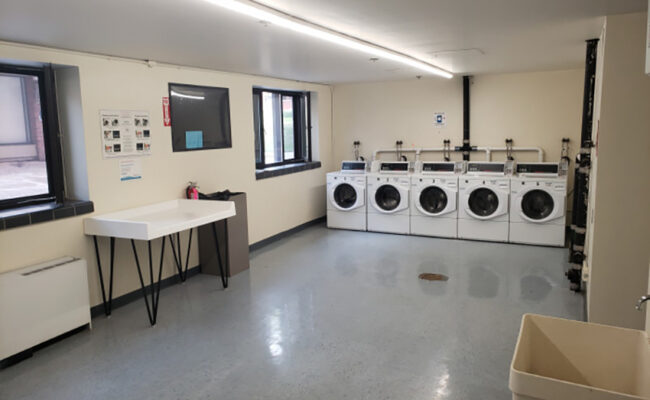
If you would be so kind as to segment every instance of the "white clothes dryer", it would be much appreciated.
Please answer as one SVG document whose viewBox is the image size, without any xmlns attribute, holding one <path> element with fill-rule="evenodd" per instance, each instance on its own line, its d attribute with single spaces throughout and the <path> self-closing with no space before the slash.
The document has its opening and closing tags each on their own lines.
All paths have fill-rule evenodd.
<svg viewBox="0 0 650 400">
<path fill-rule="evenodd" d="M 526 163 L 516 165 L 517 175 L 511 179 L 511 204 L 509 242 L 553 246 L 564 246 L 565 242 L 567 191 L 567 181 L 566 176 L 559 176 L 560 168 L 558 163 Z"/>
<path fill-rule="evenodd" d="M 502 242 L 507 242 L 509 230 L 509 210 L 510 178 L 506 174 L 506 164 L 501 162 L 467 162 L 467 173 L 459 178 L 458 238 Z"/>
<path fill-rule="evenodd" d="M 328 173 L 327 178 L 327 227 L 332 228 L 366 231 L 367 227 L 366 216 L 367 211 L 366 200 L 366 163 L 359 161 L 343 161 L 341 171 Z"/>
<path fill-rule="evenodd" d="M 415 165 L 415 171 L 411 178 L 410 229 L 410 233 L 414 235 L 457 238 L 458 198 L 458 185 L 459 175 L 463 172 L 464 162 L 426 162 L 418 161 Z"/>
<path fill-rule="evenodd" d="M 367 222 L 368 231 L 409 234 L 409 213 L 410 191 L 409 162 L 373 161 L 372 171 L 367 177 L 367 191 L 368 199 Z"/>
</svg>

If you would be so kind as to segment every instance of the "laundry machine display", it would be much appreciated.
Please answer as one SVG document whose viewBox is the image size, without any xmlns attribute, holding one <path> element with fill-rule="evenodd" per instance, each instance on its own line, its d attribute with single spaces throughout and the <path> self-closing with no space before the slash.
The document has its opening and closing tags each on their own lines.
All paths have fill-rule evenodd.
<svg viewBox="0 0 650 400">
<path fill-rule="evenodd" d="M 458 237 L 462 238 L 492 241 L 507 241 L 509 230 L 509 210 L 510 178 L 505 175 L 506 169 L 504 163 L 492 162 L 469 162 L 467 166 L 467 173 L 460 177 L 459 190 L 460 197 L 458 215 Z"/>
<path fill-rule="evenodd" d="M 565 239 L 566 209 L 567 185 L 566 176 L 560 176 L 559 163 L 527 163 L 517 165 L 516 170 L 518 174 L 511 179 L 511 205 L 509 237 L 511 242 L 557 246 L 563 246 Z"/>
<path fill-rule="evenodd" d="M 367 176 L 368 210 L 367 222 L 369 231 L 409 234 L 409 209 L 410 189 L 409 162 L 394 162 L 374 161 L 372 167 L 373 172 Z"/>
<path fill-rule="evenodd" d="M 327 226 L 331 228 L 358 230 L 366 230 L 366 162 L 344 161 L 340 171 L 327 174 Z"/>
<path fill-rule="evenodd" d="M 457 237 L 457 215 L 458 177 L 463 169 L 463 162 L 416 162 L 415 171 L 411 178 L 410 233 L 417 235 L 447 237 Z"/>
</svg>

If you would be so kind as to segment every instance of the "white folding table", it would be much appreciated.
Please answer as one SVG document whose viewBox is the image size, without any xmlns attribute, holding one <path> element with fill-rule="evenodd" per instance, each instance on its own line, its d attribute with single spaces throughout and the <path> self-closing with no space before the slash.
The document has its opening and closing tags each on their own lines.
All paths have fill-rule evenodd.
<svg viewBox="0 0 650 400">
<path fill-rule="evenodd" d="M 102 215 L 84 218 L 84 234 L 93 236 L 105 314 L 110 317 L 112 310 L 113 276 L 114 264 L 115 238 L 130 239 L 149 319 L 152 326 L 156 323 L 166 236 L 169 237 L 180 281 L 186 281 L 193 228 L 208 224 L 212 226 L 221 278 L 224 289 L 228 286 L 227 274 L 223 265 L 216 230 L 216 222 L 236 215 L 235 204 L 230 201 L 194 200 L 178 199 L 120 211 Z M 110 238 L 110 268 L 108 297 L 106 293 L 97 237 L 104 236 Z M 143 276 L 134 240 L 147 241 L 148 247 L 150 282 L 147 289 Z M 162 237 L 160 264 L 157 279 L 154 278 L 151 241 Z M 184 269 L 183 267 L 180 240 L 180 231 L 190 230 Z"/>
</svg>

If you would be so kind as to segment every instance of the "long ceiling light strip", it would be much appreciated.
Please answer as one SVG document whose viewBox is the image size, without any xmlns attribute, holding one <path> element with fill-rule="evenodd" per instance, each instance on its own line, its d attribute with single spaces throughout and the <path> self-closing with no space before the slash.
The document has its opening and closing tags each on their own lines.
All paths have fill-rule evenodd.
<svg viewBox="0 0 650 400">
<path fill-rule="evenodd" d="M 281 15 L 264 9 L 251 2 L 245 2 L 234 0 L 204 0 L 210 3 L 247 16 L 303 34 L 377 57 L 387 59 L 407 65 L 423 71 L 449 79 L 453 77 L 453 74 L 440 68 L 416 59 L 375 45 L 367 44 L 363 42 L 344 35 L 335 33 L 302 21 L 298 19 L 285 14 Z"/>
</svg>

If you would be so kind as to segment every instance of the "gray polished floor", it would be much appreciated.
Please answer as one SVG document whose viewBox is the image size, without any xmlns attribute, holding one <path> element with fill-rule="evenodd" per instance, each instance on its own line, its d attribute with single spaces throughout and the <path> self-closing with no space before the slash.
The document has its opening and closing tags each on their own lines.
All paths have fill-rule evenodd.
<svg viewBox="0 0 650 400">
<path fill-rule="evenodd" d="M 522 314 L 527 311 L 582 320 L 583 297 L 569 291 L 564 275 L 566 250 L 562 249 L 329 230 L 317 225 L 252 253 L 252 269 L 234 277 L 228 290 L 222 291 L 216 277 L 200 275 L 161 292 L 158 326 L 149 328 L 142 300 L 115 310 L 112 319 L 96 318 L 93 331 L 86 331 L 37 352 L 34 357 L 0 372 L 0 400 L 26 399 L 229 399 L 408 399 L 509 400 L 507 384 L 509 366 Z M 449 275 L 448 282 L 420 281 L 417 276 L 424 271 Z"/>
</svg>

